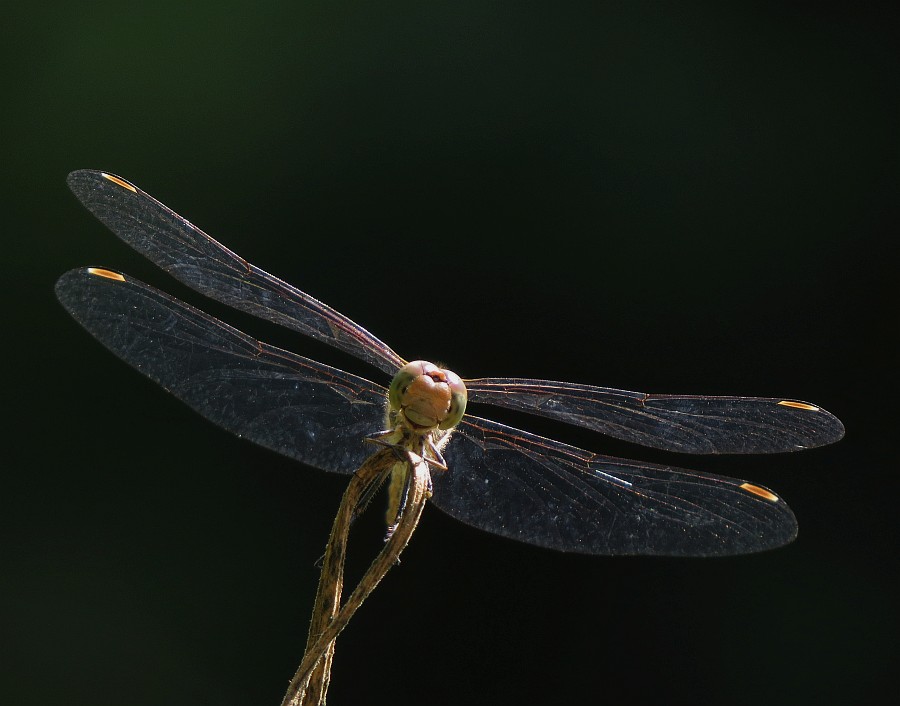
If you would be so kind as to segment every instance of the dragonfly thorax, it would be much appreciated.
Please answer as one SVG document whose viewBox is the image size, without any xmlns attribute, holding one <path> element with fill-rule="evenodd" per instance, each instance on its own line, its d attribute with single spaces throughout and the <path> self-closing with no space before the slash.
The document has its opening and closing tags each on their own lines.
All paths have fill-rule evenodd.
<svg viewBox="0 0 900 706">
<path fill-rule="evenodd" d="M 420 360 L 407 363 L 397 372 L 389 388 L 389 408 L 391 415 L 402 418 L 415 433 L 424 434 L 437 430 L 447 430 L 453 428 L 463 418 L 467 400 L 467 391 L 465 385 L 459 377 L 451 371 L 440 368 L 432 363 Z"/>
</svg>

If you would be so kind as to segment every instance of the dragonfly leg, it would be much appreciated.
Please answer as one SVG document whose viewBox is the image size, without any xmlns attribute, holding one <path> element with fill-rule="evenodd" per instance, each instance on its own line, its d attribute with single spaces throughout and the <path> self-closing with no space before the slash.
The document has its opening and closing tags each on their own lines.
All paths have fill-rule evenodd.
<svg viewBox="0 0 900 706">
<path fill-rule="evenodd" d="M 444 472 L 448 470 L 447 464 L 440 451 L 440 450 L 431 437 L 429 436 L 426 441 L 427 450 L 433 458 L 426 457 L 425 460 L 429 467 Z M 429 482 L 428 492 L 430 497 L 432 488 Z"/>
<path fill-rule="evenodd" d="M 355 506 L 353 509 L 350 520 L 351 524 L 365 511 L 374 496 L 391 474 L 391 469 L 389 466 L 368 482 L 360 494 Z"/>
<path fill-rule="evenodd" d="M 408 440 L 399 427 L 397 429 L 380 431 L 369 435 L 364 438 L 365 442 L 395 449 L 401 461 L 406 459 L 407 444 Z M 422 442 L 419 454 L 430 468 L 440 471 L 448 471 L 447 464 L 433 438 L 430 434 L 420 437 Z M 429 486 L 429 498 L 431 489 Z"/>
<path fill-rule="evenodd" d="M 394 493 L 396 487 L 402 487 L 402 491 L 399 495 L 396 512 L 392 512 L 390 506 L 387 513 L 387 530 L 385 538 L 386 543 L 393 539 L 394 532 L 406 522 L 407 511 L 414 513 L 422 511 L 415 506 L 433 496 L 433 488 L 430 469 L 423 456 L 407 452 L 407 462 L 395 464 L 391 478 L 391 506 L 394 506 Z M 409 459 L 418 459 L 418 464 L 410 464 Z M 398 552 L 394 563 L 399 564 L 400 560 Z"/>
<path fill-rule="evenodd" d="M 411 479 L 408 463 L 397 463 L 392 467 L 388 492 L 388 505 L 385 518 L 387 529 L 385 543 L 390 539 L 394 531 L 399 524 L 407 503 Z"/>
<path fill-rule="evenodd" d="M 407 448 L 404 444 L 404 437 L 399 428 L 394 430 L 386 430 L 369 435 L 364 438 L 364 442 L 369 443 L 388 448 L 393 449 L 399 460 L 402 461 L 406 459 Z"/>
<path fill-rule="evenodd" d="M 385 443 L 379 440 L 399 434 L 399 430 L 395 428 L 393 429 L 387 429 L 367 435 L 364 439 L 365 442 L 380 444 Z"/>
</svg>

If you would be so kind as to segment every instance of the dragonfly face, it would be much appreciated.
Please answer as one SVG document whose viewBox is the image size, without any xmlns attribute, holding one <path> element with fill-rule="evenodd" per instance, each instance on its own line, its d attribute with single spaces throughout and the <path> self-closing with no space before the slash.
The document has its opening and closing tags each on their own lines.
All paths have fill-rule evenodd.
<svg viewBox="0 0 900 706">
<path fill-rule="evenodd" d="M 699 454 L 784 452 L 813 448 L 838 441 L 844 434 L 842 422 L 819 406 L 784 398 L 653 394 L 569 382 L 498 377 L 462 379 L 426 361 L 408 362 L 360 325 L 317 299 L 251 264 L 126 180 L 103 172 L 84 170 L 71 173 L 67 183 L 82 203 L 123 240 L 174 277 L 201 294 L 333 346 L 372 366 L 378 380 L 394 379 L 389 387 L 260 341 L 159 290 L 109 269 L 85 268 L 68 271 L 55 284 L 62 305 L 106 347 L 214 423 L 250 441 L 322 470 L 352 474 L 371 453 L 361 439 L 370 437 L 428 454 L 431 467 L 450 471 L 434 474 L 432 504 L 459 520 L 501 536 L 557 550 L 602 555 L 622 554 L 705 556 L 750 553 L 785 545 L 797 535 L 796 519 L 783 499 L 764 487 L 739 479 L 600 454 L 465 413 L 467 401 L 539 415 L 629 442 L 671 452 Z"/>
<path fill-rule="evenodd" d="M 462 380 L 453 372 L 439 367 L 429 362 L 420 360 L 408 363 L 399 370 L 393 379 L 389 389 L 389 401 L 390 411 L 395 413 L 419 433 L 426 433 L 435 429 L 448 430 L 456 426 L 461 420 L 465 412 L 467 400 L 467 390 Z"/>
</svg>

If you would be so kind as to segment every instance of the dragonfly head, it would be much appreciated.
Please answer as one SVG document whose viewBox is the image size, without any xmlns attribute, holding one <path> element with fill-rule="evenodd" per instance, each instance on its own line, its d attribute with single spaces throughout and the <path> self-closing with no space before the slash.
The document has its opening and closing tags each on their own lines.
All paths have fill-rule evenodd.
<svg viewBox="0 0 900 706">
<path fill-rule="evenodd" d="M 453 428 L 463 417 L 467 401 L 467 390 L 462 380 L 453 372 L 439 367 L 429 362 L 420 360 L 407 363 L 397 372 L 389 388 L 389 402 L 391 410 L 399 412 L 415 429 L 423 432 L 435 429 L 447 430 Z"/>
</svg>

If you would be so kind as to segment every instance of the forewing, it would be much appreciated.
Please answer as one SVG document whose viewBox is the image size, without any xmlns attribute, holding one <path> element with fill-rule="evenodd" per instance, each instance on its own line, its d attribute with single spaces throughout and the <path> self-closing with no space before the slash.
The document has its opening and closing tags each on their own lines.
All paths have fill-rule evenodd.
<svg viewBox="0 0 900 706">
<path fill-rule="evenodd" d="M 181 282 L 201 293 L 235 308 L 284 326 L 336 347 L 374 365 L 392 376 L 405 362 L 384 343 L 344 315 L 280 279 L 251 264 L 149 195 L 120 177 L 93 170 L 81 170 L 70 173 L 67 183 L 80 201 L 117 236 Z"/>
<path fill-rule="evenodd" d="M 693 454 L 737 453 L 751 454 L 794 451 L 830 444 L 843 437 L 844 427 L 838 418 L 820 407 L 805 402 L 775 398 L 651 394 L 562 382 L 512 378 L 483 378 L 466 381 L 470 401 L 495 405 L 533 413 L 597 431 L 612 437 L 654 448 Z"/>
</svg>

